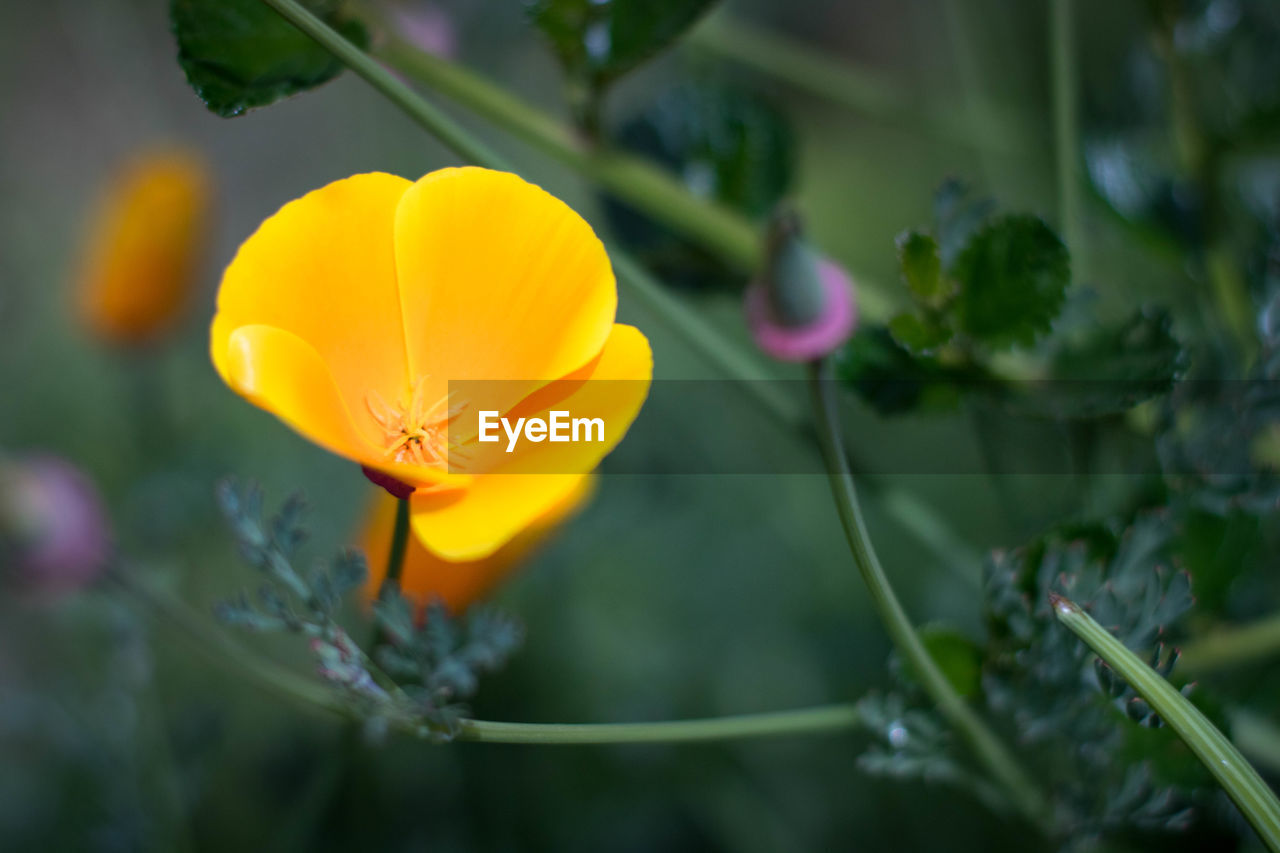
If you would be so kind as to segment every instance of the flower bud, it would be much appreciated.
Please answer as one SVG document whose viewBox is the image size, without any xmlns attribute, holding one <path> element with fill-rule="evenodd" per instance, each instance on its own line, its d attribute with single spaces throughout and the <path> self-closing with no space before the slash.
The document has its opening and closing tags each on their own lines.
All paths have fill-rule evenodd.
<svg viewBox="0 0 1280 853">
<path fill-rule="evenodd" d="M 796 362 L 811 361 L 827 355 L 846 341 L 856 325 L 856 307 L 851 279 L 841 267 L 820 255 L 803 239 L 798 218 L 789 212 L 774 217 L 766 243 L 766 258 L 762 274 L 747 290 L 745 300 L 747 320 L 758 346 L 769 355 L 779 360 Z"/>
<path fill-rule="evenodd" d="M 182 149 L 147 153 L 124 167 L 111 182 L 90 221 L 78 284 L 78 310 L 84 326 L 94 335 L 114 345 L 139 345 L 156 339 L 176 323 L 192 292 L 196 265 L 206 243 L 211 190 L 205 163 L 195 155 Z"/>
<path fill-rule="evenodd" d="M 0 549 L 12 558 L 4 560 L 15 568 L 19 584 L 37 591 L 59 593 L 81 588 L 93 580 L 105 566 L 110 552 L 110 536 L 102 503 L 94 486 L 78 469 L 63 459 L 46 455 L 34 455 L 0 462 Z"/>
</svg>

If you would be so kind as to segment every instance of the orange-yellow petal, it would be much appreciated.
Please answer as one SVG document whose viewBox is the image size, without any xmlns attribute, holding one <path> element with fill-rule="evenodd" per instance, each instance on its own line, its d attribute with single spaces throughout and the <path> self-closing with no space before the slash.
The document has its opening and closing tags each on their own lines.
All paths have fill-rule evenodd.
<svg viewBox="0 0 1280 853">
<path fill-rule="evenodd" d="M 473 561 L 489 557 L 578 489 L 589 475 L 584 474 L 486 474 L 475 477 L 466 488 L 447 492 L 417 492 L 410 499 L 412 529 L 421 544 L 437 556 L 449 562 Z"/>
<path fill-rule="evenodd" d="M 90 224 L 77 295 L 80 316 L 86 327 L 97 336 L 116 344 L 140 344 L 155 338 L 172 326 L 190 299 L 196 265 L 207 242 L 211 185 L 204 162 L 192 152 L 177 149 L 147 153 L 129 165 L 112 181 Z"/>
<path fill-rule="evenodd" d="M 293 333 L 268 325 L 247 325 L 234 329 L 226 343 L 221 368 L 225 379 L 231 388 L 255 404 L 269 411 L 305 437 L 335 453 L 358 461 L 376 456 L 376 449 L 356 426 L 327 366 L 313 347 Z"/>
<path fill-rule="evenodd" d="M 453 561 L 481 559 L 495 552 L 572 491 L 618 442 L 637 415 L 648 392 L 653 362 L 647 340 L 636 328 L 617 324 L 599 358 L 569 380 L 550 384 L 516 408 L 508 417 L 535 416 L 545 418 L 552 408 L 568 411 L 575 417 L 600 417 L 604 422 L 604 442 L 531 443 L 523 439 L 512 454 L 505 453 L 505 442 L 467 446 L 476 452 L 477 471 L 467 486 L 447 494 L 415 494 L 411 500 L 412 528 L 424 546 L 442 558 Z"/>
<path fill-rule="evenodd" d="M 513 571 L 565 520 L 584 505 L 592 490 L 594 477 L 581 478 L 578 486 L 501 548 L 488 557 L 464 562 L 449 562 L 436 556 L 414 538 L 408 544 L 400 582 L 403 593 L 421 606 L 438 597 L 453 612 L 459 612 L 486 594 Z M 396 500 L 380 490 L 371 509 L 362 537 L 363 549 L 369 563 L 370 573 L 364 588 L 366 599 L 375 600 L 385 573 L 396 506 Z"/>
<path fill-rule="evenodd" d="M 473 379 L 553 380 L 577 369 L 597 355 L 609 335 L 616 310 L 616 285 L 605 249 L 588 224 L 563 202 L 513 174 L 471 167 L 439 170 L 420 179 L 401 198 L 395 225 L 395 249 L 410 361 L 416 375 L 429 375 L 442 395 L 449 381 Z M 496 403 L 506 409 L 525 394 L 521 391 L 515 399 Z"/>
<path fill-rule="evenodd" d="M 550 424 L 552 411 L 562 412 L 567 419 L 598 419 L 603 422 L 603 440 L 554 442 L 546 438 L 536 443 L 522 436 L 509 453 L 507 436 L 502 431 L 498 442 L 479 442 L 472 439 L 478 429 L 479 417 L 470 411 L 465 412 L 457 425 L 459 436 L 466 434 L 465 459 L 459 455 L 455 469 L 486 477 L 482 472 L 536 474 L 580 473 L 593 470 L 621 440 L 637 416 L 648 394 L 652 373 L 652 353 L 647 340 L 639 329 L 617 323 L 598 357 L 564 379 L 548 384 L 505 413 L 504 417 L 513 425 L 521 418 L 537 418 Z"/>
<path fill-rule="evenodd" d="M 438 470 L 390 463 L 380 446 L 373 444 L 357 426 L 350 410 L 338 389 L 328 366 L 312 346 L 293 333 L 272 326 L 250 325 L 235 329 L 227 342 L 223 364 L 224 376 L 231 388 L 255 404 L 275 415 L 300 434 L 332 452 L 362 464 L 385 470 L 406 482 L 444 487 L 465 483 L 467 478 Z"/>
<path fill-rule="evenodd" d="M 366 407 L 371 391 L 394 405 L 410 386 L 392 239 L 397 206 L 411 182 L 395 176 L 378 173 L 359 175 L 330 184 L 284 206 L 245 241 L 223 276 L 211 338 L 212 358 L 218 370 L 228 380 L 229 341 L 237 328 L 248 325 L 270 325 L 294 334 L 313 348 L 327 367 L 360 431 L 375 440 L 382 434 Z M 262 396 L 256 402 L 271 410 L 272 400 Z"/>
</svg>

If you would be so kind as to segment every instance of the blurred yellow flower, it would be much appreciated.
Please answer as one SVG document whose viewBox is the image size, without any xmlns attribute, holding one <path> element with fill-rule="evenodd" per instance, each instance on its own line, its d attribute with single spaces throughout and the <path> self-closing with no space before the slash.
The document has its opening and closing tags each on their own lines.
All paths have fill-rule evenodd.
<svg viewBox="0 0 1280 853">
<path fill-rule="evenodd" d="M 381 173 L 359 175 L 330 184 L 282 207 L 244 243 L 223 276 L 210 337 L 214 366 L 232 389 L 319 445 L 411 487 L 411 520 L 417 539 L 437 556 L 454 562 L 486 558 L 565 501 L 624 435 L 647 396 L 653 361 L 646 338 L 633 327 L 615 324 L 616 286 L 607 255 L 588 224 L 563 202 L 512 174 L 470 167 L 439 170 L 415 182 Z M 484 410 L 544 417 L 551 408 L 588 412 L 605 423 L 601 442 L 523 443 L 510 454 L 499 444 L 476 445 L 477 432 L 460 429 L 461 417 Z M 466 400 L 449 399 L 449 382 L 494 379 Z"/>
<path fill-rule="evenodd" d="M 78 308 L 83 323 L 93 334 L 113 344 L 134 345 L 152 341 L 174 325 L 190 297 L 197 262 L 206 244 L 212 186 L 204 161 L 193 152 L 177 148 L 149 152 L 134 159 L 115 175 L 92 216 L 79 277 Z"/>
<path fill-rule="evenodd" d="M 459 613 L 484 596 L 508 576 L 565 521 L 585 505 L 593 491 L 594 477 L 581 478 L 572 491 L 494 553 L 475 560 L 452 562 L 441 559 L 415 540 L 408 543 L 400 580 L 400 591 L 416 605 L 419 611 L 434 598 L 440 599 L 452 613 Z M 386 571 L 397 500 L 383 491 L 379 491 L 371 507 L 362 532 L 360 545 L 368 560 L 370 572 L 364 590 L 366 601 L 376 601 Z"/>
</svg>

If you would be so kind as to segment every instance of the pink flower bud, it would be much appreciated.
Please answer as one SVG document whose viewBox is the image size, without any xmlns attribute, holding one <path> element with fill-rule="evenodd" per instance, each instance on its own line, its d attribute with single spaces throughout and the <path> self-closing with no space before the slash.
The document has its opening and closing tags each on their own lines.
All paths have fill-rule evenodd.
<svg viewBox="0 0 1280 853">
<path fill-rule="evenodd" d="M 757 344 L 766 353 L 779 361 L 806 362 L 828 355 L 847 340 L 856 326 L 857 314 L 852 280 L 840 266 L 824 257 L 816 260 L 816 273 L 821 295 L 821 308 L 807 321 L 789 324 L 775 307 L 778 301 L 770 298 L 770 288 L 788 287 L 785 281 L 755 282 L 748 288 L 745 298 L 747 320 Z"/>
<path fill-rule="evenodd" d="M 13 550 L 19 581 L 37 592 L 62 593 L 87 586 L 105 566 L 112 546 L 102 502 L 95 488 L 85 475 L 67 461 L 50 455 L 33 455 L 0 462 L 0 541 Z"/>
</svg>

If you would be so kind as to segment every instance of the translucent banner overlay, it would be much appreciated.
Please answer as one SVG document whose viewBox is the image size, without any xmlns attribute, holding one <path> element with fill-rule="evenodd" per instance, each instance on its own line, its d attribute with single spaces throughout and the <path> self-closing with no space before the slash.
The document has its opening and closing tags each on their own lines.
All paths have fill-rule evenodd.
<svg viewBox="0 0 1280 853">
<path fill-rule="evenodd" d="M 847 448 L 856 470 L 877 475 L 1093 475 L 1242 476 L 1265 467 L 1267 440 L 1277 445 L 1268 458 L 1280 458 L 1280 428 L 1257 423 L 1259 398 L 1272 399 L 1280 415 L 1280 384 L 1251 381 L 1181 382 L 1171 398 L 1147 383 L 1081 381 L 972 383 L 962 385 L 908 381 L 883 381 L 868 389 L 881 404 L 906 412 L 883 415 L 847 386 L 839 389 Z M 650 475 L 751 475 L 822 474 L 824 470 L 811 426 L 811 389 L 805 380 L 666 380 L 649 383 L 626 380 L 563 380 L 549 383 L 533 381 L 452 381 L 447 460 L 451 471 L 550 474 L 581 473 L 598 465 L 603 474 Z M 1136 403 L 1144 407 L 1139 417 L 1130 410 Z"/>
</svg>

